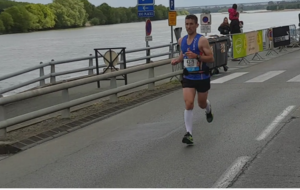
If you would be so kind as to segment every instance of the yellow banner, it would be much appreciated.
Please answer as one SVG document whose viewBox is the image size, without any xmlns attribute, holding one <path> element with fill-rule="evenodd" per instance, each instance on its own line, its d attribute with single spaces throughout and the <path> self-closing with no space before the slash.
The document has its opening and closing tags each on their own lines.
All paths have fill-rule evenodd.
<svg viewBox="0 0 300 190">
<path fill-rule="evenodd" d="M 233 57 L 236 58 L 241 58 L 247 56 L 246 48 L 247 46 L 245 34 L 236 34 L 238 35 L 233 35 L 232 39 L 233 43 L 232 42 L 233 46 Z"/>
<path fill-rule="evenodd" d="M 247 47 L 246 45 L 247 49 L 247 55 L 255 54 L 255 53 L 259 52 L 259 47 L 257 41 L 258 43 L 257 36 L 257 32 L 255 31 L 256 32 L 252 32 L 246 33 Z"/>
<path fill-rule="evenodd" d="M 261 30 L 257 32 L 257 41 L 259 48 L 259 52 L 263 51 L 264 50 L 263 47 L 263 34 L 262 30 Z"/>
<path fill-rule="evenodd" d="M 263 44 L 262 31 L 254 31 L 252 32 L 245 33 L 234 35 L 233 38 L 233 57 L 236 58 L 240 58 L 253 54 L 263 51 Z"/>
</svg>

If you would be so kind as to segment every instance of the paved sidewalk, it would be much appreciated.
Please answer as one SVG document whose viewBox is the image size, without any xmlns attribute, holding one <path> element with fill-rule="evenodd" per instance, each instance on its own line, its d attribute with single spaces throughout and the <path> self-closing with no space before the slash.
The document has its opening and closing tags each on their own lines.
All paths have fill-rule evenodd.
<svg viewBox="0 0 300 190">
<path fill-rule="evenodd" d="M 292 115 L 293 118 L 290 123 L 286 124 L 275 138 L 265 147 L 261 153 L 260 152 L 251 164 L 231 187 L 232 188 L 300 188 L 300 108 L 293 113 Z"/>
</svg>

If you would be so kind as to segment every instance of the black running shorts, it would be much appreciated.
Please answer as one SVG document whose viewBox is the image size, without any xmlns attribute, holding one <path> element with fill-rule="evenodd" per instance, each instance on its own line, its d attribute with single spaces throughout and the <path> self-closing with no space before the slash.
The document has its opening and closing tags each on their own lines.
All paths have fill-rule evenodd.
<svg viewBox="0 0 300 190">
<path fill-rule="evenodd" d="M 202 80 L 191 80 L 184 78 L 183 79 L 181 82 L 182 84 L 182 88 L 194 88 L 198 91 L 196 92 L 204 93 L 208 91 L 209 89 L 210 91 L 210 78 Z"/>
</svg>

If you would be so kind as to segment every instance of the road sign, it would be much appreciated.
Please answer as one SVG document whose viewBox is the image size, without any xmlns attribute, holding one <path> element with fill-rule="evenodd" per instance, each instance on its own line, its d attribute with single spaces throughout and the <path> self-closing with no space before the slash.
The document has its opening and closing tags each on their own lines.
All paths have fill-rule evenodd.
<svg viewBox="0 0 300 190">
<path fill-rule="evenodd" d="M 201 25 L 201 33 L 211 33 L 211 25 Z"/>
<path fill-rule="evenodd" d="M 168 19 L 169 23 L 169 26 L 176 26 L 177 16 L 177 12 L 175 11 L 169 11 L 169 15 Z"/>
<path fill-rule="evenodd" d="M 154 0 L 138 0 L 137 3 L 139 5 L 151 4 L 155 4 Z"/>
<path fill-rule="evenodd" d="M 152 36 L 146 36 L 145 39 L 146 42 L 151 41 L 152 41 Z"/>
<path fill-rule="evenodd" d="M 169 10 L 171 11 L 175 11 L 175 3 L 174 5 L 175 1 L 174 3 L 175 0 L 169 0 Z"/>
<path fill-rule="evenodd" d="M 145 41 L 148 42 L 148 41 L 152 41 L 152 36 L 151 35 L 152 29 L 152 25 L 150 20 L 148 18 L 146 21 L 146 28 L 145 26 L 146 32 Z"/>
<path fill-rule="evenodd" d="M 154 11 L 154 5 L 139 5 L 138 8 L 139 13 L 141 11 Z"/>
<path fill-rule="evenodd" d="M 117 65 L 119 60 L 118 59 L 118 54 L 116 52 L 112 51 L 107 51 L 104 55 L 103 61 L 104 60 L 106 66 L 113 66 L 111 65 L 115 66 Z"/>
<path fill-rule="evenodd" d="M 211 14 L 208 14 L 202 13 L 200 16 L 201 25 L 211 25 Z"/>
<path fill-rule="evenodd" d="M 138 12 L 138 17 L 147 17 L 145 18 L 154 17 L 155 15 L 155 11 L 153 10 L 155 10 L 154 6 L 155 2 L 154 0 L 137 0 Z"/>
<path fill-rule="evenodd" d="M 141 11 L 143 12 L 138 12 L 138 17 L 154 17 L 155 16 L 155 12 L 153 11 Z"/>
<path fill-rule="evenodd" d="M 146 21 L 146 28 L 145 26 L 146 30 L 146 36 L 150 36 L 152 31 L 152 25 L 150 20 L 148 18 Z"/>
</svg>

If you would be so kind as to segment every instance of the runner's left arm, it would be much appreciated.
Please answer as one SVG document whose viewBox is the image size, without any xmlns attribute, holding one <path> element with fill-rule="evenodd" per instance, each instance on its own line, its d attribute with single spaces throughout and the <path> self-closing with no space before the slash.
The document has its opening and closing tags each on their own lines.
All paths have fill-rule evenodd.
<svg viewBox="0 0 300 190">
<path fill-rule="evenodd" d="M 213 53 L 210 46 L 209 42 L 206 37 L 201 37 L 199 41 L 199 48 L 202 53 L 203 51 L 203 53 L 200 57 L 201 62 L 212 63 L 214 62 L 214 58 Z"/>
</svg>

